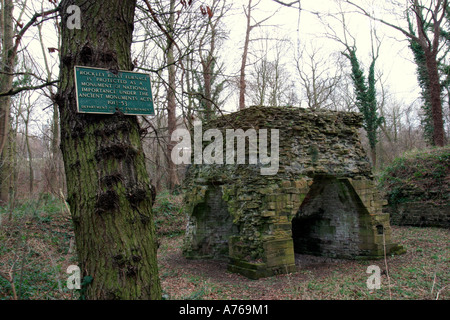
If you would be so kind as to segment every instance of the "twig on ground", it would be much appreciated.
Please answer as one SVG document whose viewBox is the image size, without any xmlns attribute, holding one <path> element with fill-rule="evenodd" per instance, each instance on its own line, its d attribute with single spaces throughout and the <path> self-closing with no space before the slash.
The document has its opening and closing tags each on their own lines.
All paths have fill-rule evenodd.
<svg viewBox="0 0 450 320">
<path fill-rule="evenodd" d="M 432 297 L 434 288 L 436 281 L 436 272 L 434 272 L 434 277 L 432 286 L 431 291 L 430 295 L 431 294 Z"/>
<path fill-rule="evenodd" d="M 438 292 L 436 296 L 436 300 L 440 299 L 439 298 L 439 296 L 442 290 L 443 292 L 444 288 L 445 290 L 447 286 L 445 286 L 441 288 Z"/>
<path fill-rule="evenodd" d="M 13 294 L 13 298 L 14 300 L 18 300 L 14 280 L 14 267 L 15 263 L 12 264 L 10 271 L 9 269 L 8 275 L 0 271 L 0 276 L 6 280 L 11 286 L 11 287 Z"/>
<path fill-rule="evenodd" d="M 392 300 L 391 289 L 390 277 L 389 274 L 387 261 L 386 254 L 386 247 L 385 238 L 385 234 L 383 231 L 383 239 L 384 253 L 384 257 L 386 272 L 387 277 L 388 281 L 388 285 L 389 295 L 390 300 Z"/>
</svg>

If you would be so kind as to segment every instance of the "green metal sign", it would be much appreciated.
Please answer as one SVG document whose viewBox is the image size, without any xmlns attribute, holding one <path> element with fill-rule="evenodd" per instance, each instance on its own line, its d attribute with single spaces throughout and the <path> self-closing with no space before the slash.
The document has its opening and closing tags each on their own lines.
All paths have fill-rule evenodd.
<svg viewBox="0 0 450 320">
<path fill-rule="evenodd" d="M 117 110 L 129 115 L 153 115 L 154 111 L 149 74 L 125 71 L 119 71 L 115 72 L 105 69 L 87 67 L 75 66 L 75 78 L 77 103 L 78 113 L 114 114 Z"/>
</svg>

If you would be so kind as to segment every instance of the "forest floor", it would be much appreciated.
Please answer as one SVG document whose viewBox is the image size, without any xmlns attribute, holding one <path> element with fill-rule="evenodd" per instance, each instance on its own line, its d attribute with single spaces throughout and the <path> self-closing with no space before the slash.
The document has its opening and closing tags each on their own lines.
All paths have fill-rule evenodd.
<svg viewBox="0 0 450 320">
<path fill-rule="evenodd" d="M 166 299 L 244 299 L 259 300 L 263 299 L 310 300 L 361 300 L 378 299 L 409 300 L 450 299 L 450 231 L 446 229 L 431 228 L 397 227 L 393 226 L 392 235 L 395 242 L 403 245 L 407 252 L 402 255 L 389 257 L 385 260 L 358 261 L 324 258 L 306 255 L 296 255 L 296 272 L 253 281 L 240 275 L 227 272 L 227 261 L 201 260 L 190 260 L 183 257 L 181 251 L 183 236 L 167 237 L 162 239 L 158 254 L 162 286 Z M 366 272 L 369 265 L 375 265 L 381 268 L 381 289 L 369 290 L 366 283 L 370 275 Z"/>
<path fill-rule="evenodd" d="M 294 273 L 257 280 L 250 280 L 240 275 L 227 272 L 227 261 L 201 260 L 188 260 L 182 256 L 183 229 L 185 225 L 179 196 L 175 199 L 165 196 L 160 196 L 154 208 L 159 245 L 158 253 L 159 273 L 164 299 L 172 300 L 185 299 L 255 299 L 350 300 L 386 299 L 426 300 L 430 299 L 450 300 L 450 230 L 439 228 L 391 227 L 393 241 L 402 245 L 408 251 L 404 254 L 380 260 L 360 261 L 331 259 L 302 255 L 296 255 L 297 269 Z M 79 294 L 67 288 L 68 266 L 77 264 L 73 239 L 73 229 L 71 220 L 66 208 L 58 199 L 50 198 L 25 202 L 15 208 L 10 221 L 6 210 L 0 210 L 0 300 L 19 299 L 64 300 L 77 299 Z M 379 266 L 382 272 L 380 289 L 368 290 L 366 283 L 371 274 L 366 273 L 369 265 Z"/>
</svg>

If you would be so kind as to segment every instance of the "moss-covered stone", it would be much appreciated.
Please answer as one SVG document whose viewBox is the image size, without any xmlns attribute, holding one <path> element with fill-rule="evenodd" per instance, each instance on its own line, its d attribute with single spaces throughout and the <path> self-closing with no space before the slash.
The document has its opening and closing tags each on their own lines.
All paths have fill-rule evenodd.
<svg viewBox="0 0 450 320">
<path fill-rule="evenodd" d="M 384 247 L 391 253 L 397 248 L 390 240 L 389 217 L 381 212 L 383 200 L 374 187 L 370 163 L 359 141 L 358 130 L 362 124 L 362 116 L 356 113 L 327 111 L 314 111 L 296 108 L 253 107 L 221 117 L 204 125 L 202 130 L 218 129 L 225 135 L 226 129 L 279 129 L 279 169 L 276 175 L 261 175 L 261 165 L 247 164 L 232 165 L 204 164 L 190 165 L 185 181 L 185 199 L 188 221 L 184 253 L 195 258 L 220 257 L 229 259 L 229 270 L 254 279 L 295 271 L 294 251 L 305 249 L 314 253 L 336 257 L 356 258 L 367 257 L 384 257 Z M 233 225 L 224 232 L 223 221 L 215 218 L 224 207 Z M 228 237 L 228 251 L 223 250 L 224 235 Z M 203 215 L 196 214 L 200 203 Z M 208 245 L 198 245 L 208 237 Z M 216 193 L 214 197 L 207 196 L 211 192 Z M 206 220 L 208 229 L 202 229 Z"/>
<path fill-rule="evenodd" d="M 384 202 L 380 203 L 390 215 L 392 224 L 397 225 L 406 225 L 424 227 L 439 227 L 450 228 L 450 145 L 440 148 L 437 147 L 409 153 L 394 160 L 392 164 L 383 171 L 380 181 L 380 186 L 387 195 L 388 203 Z"/>
</svg>

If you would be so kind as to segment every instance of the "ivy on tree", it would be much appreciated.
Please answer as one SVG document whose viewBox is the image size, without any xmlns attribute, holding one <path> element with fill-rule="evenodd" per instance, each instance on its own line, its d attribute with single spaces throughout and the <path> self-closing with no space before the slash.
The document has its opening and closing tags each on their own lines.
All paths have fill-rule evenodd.
<svg viewBox="0 0 450 320">
<path fill-rule="evenodd" d="M 348 53 L 344 52 L 342 54 L 347 57 L 350 61 L 352 69 L 351 70 L 352 74 L 351 77 L 353 81 L 356 98 L 356 105 L 363 116 L 363 127 L 366 131 L 369 142 L 370 150 L 373 166 L 376 166 L 376 145 L 378 141 L 377 133 L 378 129 L 382 123 L 383 119 L 378 113 L 378 110 L 376 96 L 376 92 L 375 67 L 376 57 L 374 56 L 370 65 L 367 80 L 366 79 L 356 56 L 356 49 L 351 47 L 347 47 Z"/>
</svg>

